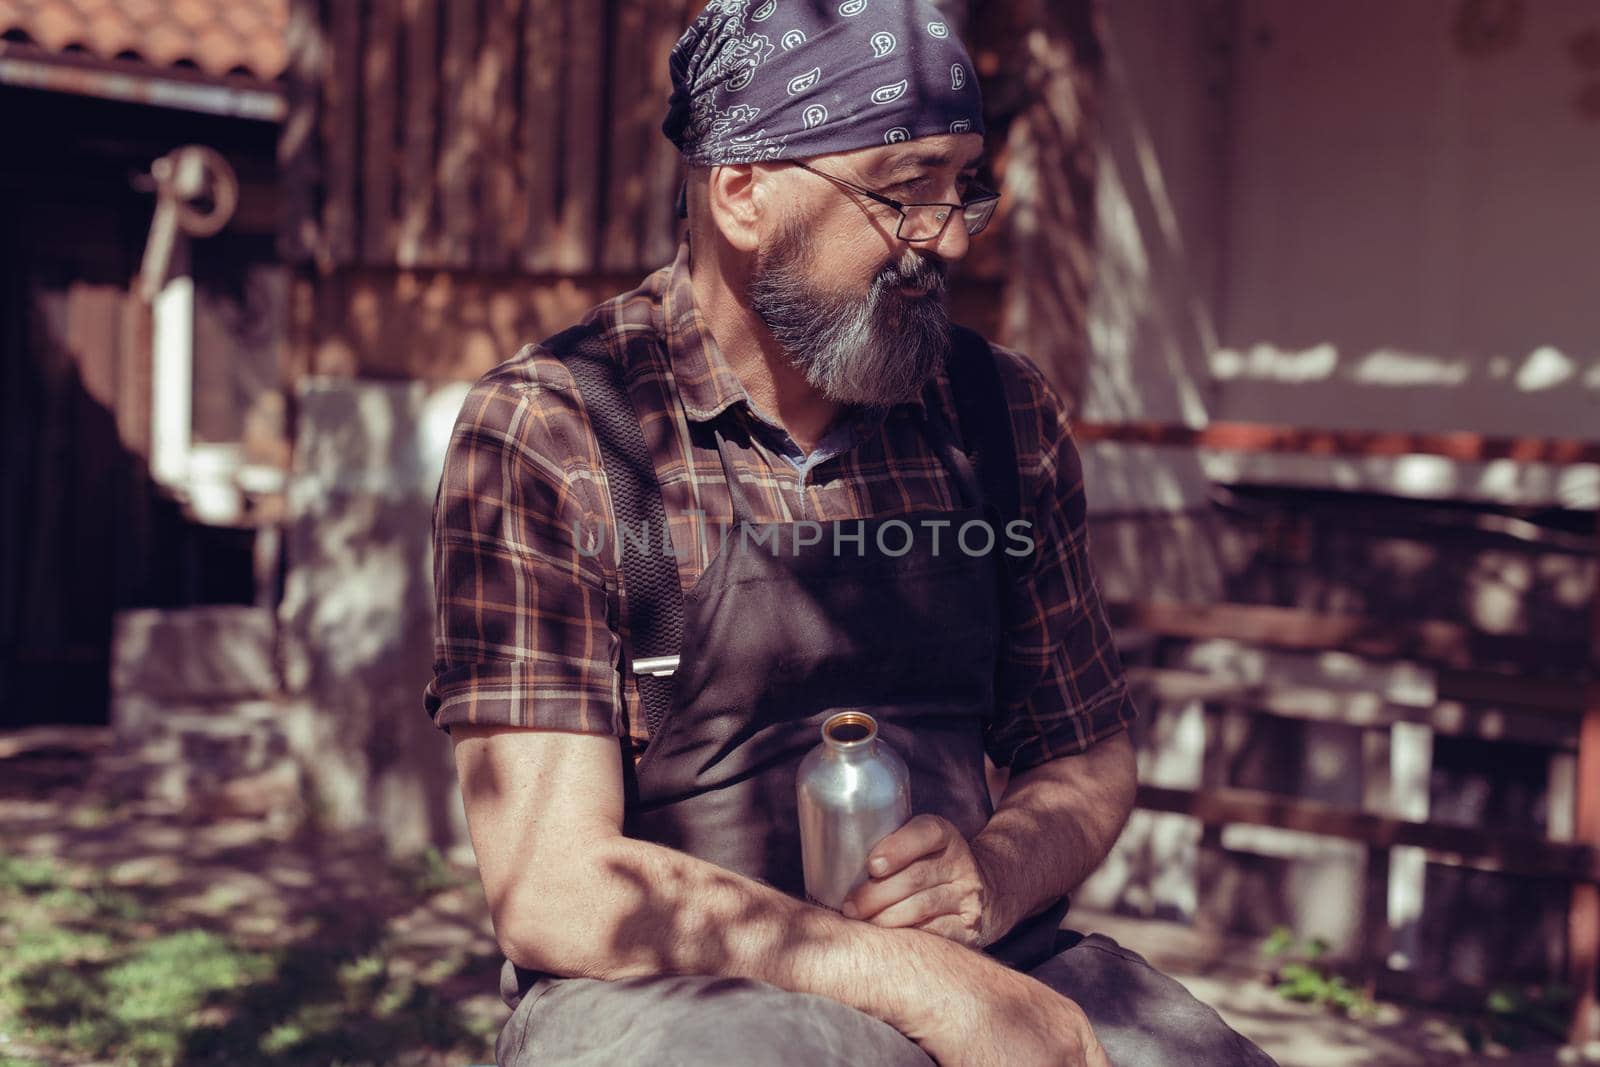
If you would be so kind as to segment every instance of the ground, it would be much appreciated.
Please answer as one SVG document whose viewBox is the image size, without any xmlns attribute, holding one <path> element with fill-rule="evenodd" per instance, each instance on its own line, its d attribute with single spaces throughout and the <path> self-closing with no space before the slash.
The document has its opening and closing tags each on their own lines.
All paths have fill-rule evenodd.
<svg viewBox="0 0 1600 1067">
<path fill-rule="evenodd" d="M 263 819 L 192 817 L 130 803 L 113 808 L 79 788 L 28 789 L 0 765 L 0 1032 L 0 1065 L 313 1065 L 443 1067 L 492 1062 L 492 1037 L 505 1013 L 496 991 L 498 958 L 476 881 L 432 855 L 396 864 L 370 838 L 291 831 Z"/>
<path fill-rule="evenodd" d="M 109 806 L 71 774 L 42 777 L 0 760 L 0 1065 L 228 1065 L 453 1067 L 492 1061 L 492 1036 L 506 1013 L 495 992 L 498 960 L 481 892 L 470 874 L 432 854 L 397 864 L 369 837 L 310 832 L 262 818 L 210 817 L 131 803 Z M 1354 1020 L 1284 999 L 1263 980 L 1265 970 L 1192 958 L 1180 933 L 1165 925 L 1074 912 L 1072 925 L 1104 931 L 1159 962 L 1288 1067 L 1386 1067 L 1493 1062 L 1520 1067 L 1581 1061 L 1547 1046 L 1516 1054 L 1472 1053 L 1465 1036 L 1479 1021 L 1379 1004 L 1375 1016 Z"/>
</svg>

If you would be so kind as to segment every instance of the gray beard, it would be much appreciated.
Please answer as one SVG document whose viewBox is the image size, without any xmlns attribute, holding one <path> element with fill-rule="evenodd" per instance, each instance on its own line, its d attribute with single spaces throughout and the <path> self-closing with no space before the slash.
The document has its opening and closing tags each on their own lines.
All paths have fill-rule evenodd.
<svg viewBox="0 0 1600 1067">
<path fill-rule="evenodd" d="M 821 395 L 839 403 L 885 408 L 915 399 L 942 365 L 950 346 L 944 265 L 910 250 L 901 262 L 888 264 L 872 281 L 865 299 L 826 292 L 814 285 L 814 242 L 803 228 L 784 225 L 772 248 L 757 261 L 746 293 L 751 307 L 767 326 L 794 366 Z M 902 285 L 927 289 L 926 295 L 911 297 L 897 291 Z"/>
</svg>

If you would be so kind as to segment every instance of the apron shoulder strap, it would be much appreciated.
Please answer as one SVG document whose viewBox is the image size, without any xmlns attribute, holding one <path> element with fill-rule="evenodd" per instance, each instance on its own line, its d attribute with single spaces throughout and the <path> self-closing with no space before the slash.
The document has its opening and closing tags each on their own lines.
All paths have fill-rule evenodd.
<svg viewBox="0 0 1600 1067">
<path fill-rule="evenodd" d="M 1009 405 L 993 352 L 987 340 L 973 330 L 953 325 L 947 368 L 963 442 L 976 467 L 985 498 L 1005 524 L 1021 516 L 1018 463 Z"/>
<path fill-rule="evenodd" d="M 620 549 L 619 569 L 627 584 L 628 624 L 632 647 L 624 652 L 623 672 L 631 672 L 631 659 L 679 655 L 683 624 L 683 594 L 674 554 L 647 550 L 669 536 L 661 491 L 636 411 L 626 389 L 622 368 L 596 327 L 579 325 L 550 338 L 545 345 L 571 372 L 597 441 L 617 529 L 611 532 Z M 651 735 L 655 735 L 669 708 L 673 692 L 671 677 L 639 675 L 636 680 Z M 624 529 L 647 531 L 638 538 L 623 536 Z"/>
</svg>

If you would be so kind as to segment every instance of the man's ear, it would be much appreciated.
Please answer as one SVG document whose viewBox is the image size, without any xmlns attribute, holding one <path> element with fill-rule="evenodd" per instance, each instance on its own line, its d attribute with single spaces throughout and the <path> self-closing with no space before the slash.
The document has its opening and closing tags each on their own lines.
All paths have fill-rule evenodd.
<svg viewBox="0 0 1600 1067">
<path fill-rule="evenodd" d="M 751 164 L 730 164 L 711 167 L 706 189 L 708 209 L 713 223 L 726 241 L 741 252 L 754 253 L 759 246 L 759 222 L 764 198 L 755 166 Z"/>
</svg>

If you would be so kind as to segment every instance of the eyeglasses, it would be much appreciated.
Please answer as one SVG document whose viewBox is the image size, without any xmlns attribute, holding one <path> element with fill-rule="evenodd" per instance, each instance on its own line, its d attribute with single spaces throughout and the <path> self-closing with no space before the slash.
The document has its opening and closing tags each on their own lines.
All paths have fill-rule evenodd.
<svg viewBox="0 0 1600 1067">
<path fill-rule="evenodd" d="M 944 203 L 906 203 L 855 184 L 839 177 L 813 168 L 798 159 L 791 159 L 794 165 L 862 195 L 899 213 L 900 219 L 896 232 L 897 238 L 910 242 L 924 242 L 936 240 L 942 235 L 952 215 L 960 211 L 969 236 L 978 234 L 988 225 L 1000 198 L 999 193 L 976 184 L 972 186 L 973 193 L 958 204 Z"/>
</svg>

